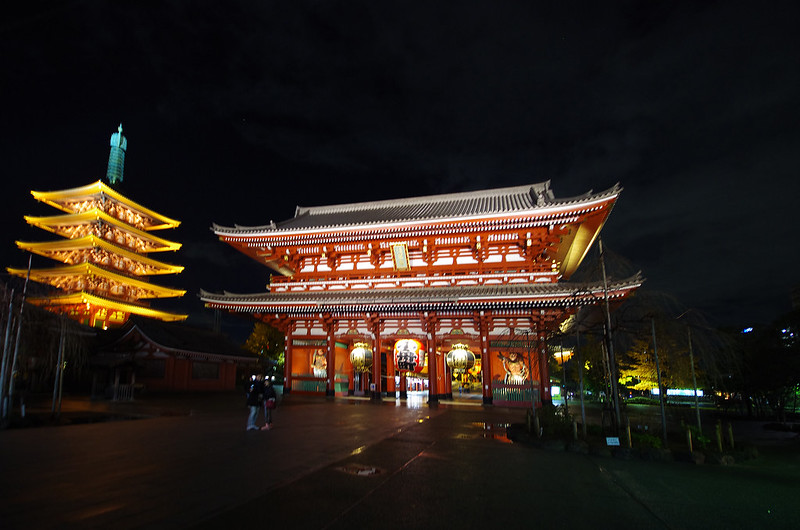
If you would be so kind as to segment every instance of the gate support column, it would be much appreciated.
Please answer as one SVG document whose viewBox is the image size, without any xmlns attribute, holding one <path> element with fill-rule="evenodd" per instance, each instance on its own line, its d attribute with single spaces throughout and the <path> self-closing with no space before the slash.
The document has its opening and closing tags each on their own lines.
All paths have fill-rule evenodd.
<svg viewBox="0 0 800 530">
<path fill-rule="evenodd" d="M 330 315 L 321 315 L 323 322 L 323 328 L 327 334 L 327 346 L 326 359 L 327 363 L 326 374 L 326 397 L 335 397 L 335 386 L 334 382 L 335 374 L 335 338 L 334 334 L 335 328 L 335 323 L 333 319 Z"/>
<path fill-rule="evenodd" d="M 428 403 L 436 405 L 439 400 L 438 387 L 438 364 L 436 350 L 436 334 L 437 320 L 435 315 L 430 315 L 426 312 L 423 319 L 423 327 L 427 334 L 427 345 L 426 345 L 428 360 L 428 382 L 429 394 Z"/>
<path fill-rule="evenodd" d="M 374 337 L 373 352 L 373 362 L 372 377 L 375 388 L 371 393 L 372 400 L 380 402 L 382 398 L 383 385 L 382 376 L 381 340 L 380 331 L 380 323 L 378 319 L 375 319 L 370 322 L 370 327 Z"/>
<path fill-rule="evenodd" d="M 543 404 L 552 404 L 551 391 L 549 377 L 549 369 L 547 359 L 547 349 L 546 334 L 541 323 L 537 327 L 537 347 L 539 367 L 540 387 L 540 396 Z"/>
<path fill-rule="evenodd" d="M 482 310 L 477 317 L 477 321 L 480 338 L 481 370 L 482 399 L 484 405 L 491 405 L 493 402 L 492 379 L 492 362 L 489 351 L 489 340 L 488 336 L 489 330 L 489 317 L 485 315 Z"/>
</svg>

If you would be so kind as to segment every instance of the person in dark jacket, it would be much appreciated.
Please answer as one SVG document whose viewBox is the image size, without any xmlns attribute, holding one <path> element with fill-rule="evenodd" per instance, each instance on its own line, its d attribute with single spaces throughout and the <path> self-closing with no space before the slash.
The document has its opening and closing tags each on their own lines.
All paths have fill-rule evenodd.
<svg viewBox="0 0 800 530">
<path fill-rule="evenodd" d="M 251 381 L 247 394 L 247 399 L 246 404 L 249 408 L 249 414 L 247 424 L 247 430 L 258 430 L 256 423 L 258 415 L 259 409 L 262 405 L 264 401 L 264 394 L 265 390 L 263 374 L 257 374 Z"/>
<path fill-rule="evenodd" d="M 262 428 L 262 430 L 269 430 L 272 425 L 272 411 L 276 408 L 277 400 L 277 395 L 270 379 L 267 379 L 265 383 L 264 401 L 265 419 L 266 423 Z"/>
</svg>

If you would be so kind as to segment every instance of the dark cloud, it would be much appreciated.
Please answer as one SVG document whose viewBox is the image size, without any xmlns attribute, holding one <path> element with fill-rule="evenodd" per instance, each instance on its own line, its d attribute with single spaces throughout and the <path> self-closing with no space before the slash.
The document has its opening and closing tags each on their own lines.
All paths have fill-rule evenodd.
<svg viewBox="0 0 800 530">
<path fill-rule="evenodd" d="M 797 5 L 786 1 L 755 7 L 749 2 L 590 3 L 584 6 L 528 3 L 288 2 L 162 2 L 151 5 L 92 2 L 42 2 L 17 6 L 0 25 L 1 88 L 6 106 L 0 137 L 6 196 L 4 263 L 19 266 L 25 257 L 14 251 L 14 238 L 45 239 L 47 234 L 29 234 L 21 215 L 48 211 L 30 199 L 29 189 L 57 189 L 85 184 L 104 176 L 110 134 L 121 120 L 129 142 L 124 193 L 184 223 L 173 235 L 185 245 L 171 260 L 188 266 L 185 273 L 169 280 L 193 294 L 200 290 L 262 291 L 268 272 L 216 241 L 209 228 L 212 223 L 258 225 L 291 217 L 296 206 L 395 198 L 551 180 L 557 196 L 567 197 L 621 183 L 625 190 L 603 233 L 605 244 L 641 267 L 650 287 L 672 293 L 689 306 L 708 311 L 720 323 L 766 321 L 789 308 L 789 289 L 800 282 L 794 272 L 799 253 L 791 219 L 800 190 L 797 177 L 800 147 Z"/>
</svg>

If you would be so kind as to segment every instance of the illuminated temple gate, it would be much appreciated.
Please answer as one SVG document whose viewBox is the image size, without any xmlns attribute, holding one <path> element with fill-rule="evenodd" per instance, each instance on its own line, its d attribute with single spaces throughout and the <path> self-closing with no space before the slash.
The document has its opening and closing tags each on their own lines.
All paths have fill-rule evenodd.
<svg viewBox="0 0 800 530">
<path fill-rule="evenodd" d="M 620 300 L 642 284 L 638 276 L 608 284 L 567 283 L 601 230 L 621 191 L 620 187 L 567 199 L 555 199 L 549 181 L 524 186 L 435 196 L 318 207 L 298 207 L 293 219 L 258 227 L 212 227 L 220 239 L 275 271 L 266 294 L 200 293 L 207 307 L 248 314 L 283 331 L 286 339 L 285 392 L 303 392 L 329 396 L 366 393 L 377 399 L 384 395 L 405 397 L 407 390 L 427 389 L 429 403 L 453 394 L 451 373 L 468 371 L 479 379 L 483 404 L 520 405 L 550 401 L 546 337 L 582 305 L 596 304 L 605 298 Z"/>
</svg>

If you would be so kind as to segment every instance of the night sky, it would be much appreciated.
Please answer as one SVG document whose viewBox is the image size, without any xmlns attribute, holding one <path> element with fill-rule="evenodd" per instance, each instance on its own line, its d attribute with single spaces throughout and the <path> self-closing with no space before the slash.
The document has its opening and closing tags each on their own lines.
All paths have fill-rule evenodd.
<svg viewBox="0 0 800 530">
<path fill-rule="evenodd" d="M 188 290 L 183 300 L 157 301 L 155 307 L 189 312 L 196 324 L 211 318 L 197 297 L 198 291 L 264 292 L 269 271 L 214 238 L 210 225 L 260 225 L 293 217 L 295 207 L 389 199 L 519 185 L 550 180 L 556 197 L 568 197 L 622 183 L 624 190 L 602 234 L 605 247 L 641 268 L 648 289 L 666 292 L 721 326 L 767 323 L 790 309 L 790 290 L 800 284 L 796 211 L 800 194 L 800 9 L 796 2 L 598 2 L 220 1 L 96 2 L 22 2 L 0 20 L 0 92 L 3 104 L 0 144 L 3 196 L 0 265 L 24 268 L 28 259 L 13 242 L 55 239 L 50 233 L 28 228 L 22 216 L 57 214 L 28 193 L 81 186 L 104 178 L 111 135 L 121 121 L 128 143 L 123 194 L 182 223 L 179 229 L 157 234 L 185 245 L 178 253 L 152 257 L 188 267 L 182 275 L 157 278 L 156 283 Z M 56 263 L 34 256 L 34 268 Z"/>
</svg>

